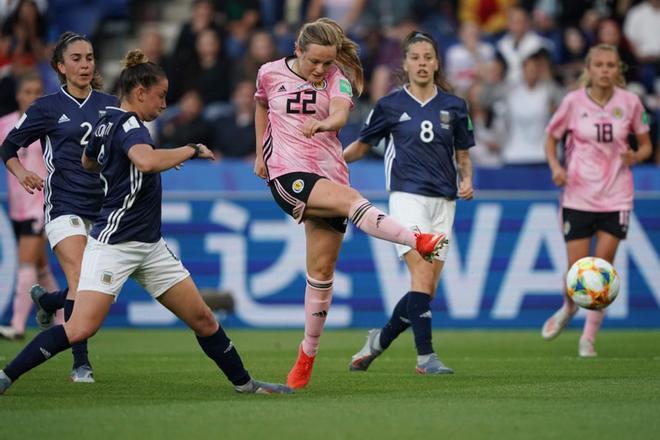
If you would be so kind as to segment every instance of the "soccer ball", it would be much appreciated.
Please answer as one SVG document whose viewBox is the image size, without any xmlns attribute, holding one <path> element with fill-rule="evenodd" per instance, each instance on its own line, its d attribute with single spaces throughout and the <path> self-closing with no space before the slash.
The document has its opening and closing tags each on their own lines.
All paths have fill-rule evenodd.
<svg viewBox="0 0 660 440">
<path fill-rule="evenodd" d="M 612 265 L 608 262 L 600 258 L 592 257 L 584 257 L 575 262 L 567 273 L 566 280 L 567 293 L 578 306 L 588 309 L 595 310 L 603 309 L 613 302 L 619 293 L 620 281 L 618 274 Z"/>
</svg>

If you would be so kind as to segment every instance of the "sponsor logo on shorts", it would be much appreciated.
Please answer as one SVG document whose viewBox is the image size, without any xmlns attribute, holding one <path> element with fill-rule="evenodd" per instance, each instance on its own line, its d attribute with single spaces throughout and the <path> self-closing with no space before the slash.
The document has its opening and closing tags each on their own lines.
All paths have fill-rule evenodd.
<svg viewBox="0 0 660 440">
<path fill-rule="evenodd" d="M 81 225 L 81 221 L 79 217 L 75 216 L 72 216 L 69 218 L 71 226 L 75 227 L 79 227 Z"/>
<path fill-rule="evenodd" d="M 564 235 L 568 235 L 569 234 L 571 229 L 571 225 L 569 221 L 565 221 L 563 226 L 564 234 Z"/>
<path fill-rule="evenodd" d="M 292 190 L 297 194 L 301 193 L 304 188 L 304 182 L 302 179 L 298 179 L 294 181 L 292 185 Z"/>
<path fill-rule="evenodd" d="M 101 279 L 102 283 L 109 285 L 112 284 L 113 280 L 113 274 L 110 272 L 106 271 L 104 272 L 103 273 Z"/>
</svg>

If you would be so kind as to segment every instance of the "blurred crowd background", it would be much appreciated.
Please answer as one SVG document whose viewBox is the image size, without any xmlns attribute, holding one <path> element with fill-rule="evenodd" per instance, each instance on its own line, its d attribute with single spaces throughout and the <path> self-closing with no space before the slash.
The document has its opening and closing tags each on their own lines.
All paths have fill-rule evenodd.
<svg viewBox="0 0 660 440">
<path fill-rule="evenodd" d="M 168 110 L 149 128 L 161 147 L 177 146 L 193 141 L 208 144 L 220 157 L 251 160 L 254 153 L 254 95 L 257 70 L 264 63 L 292 53 L 296 33 L 301 23 L 325 16 L 338 21 L 360 46 L 367 87 L 364 94 L 357 100 L 348 124 L 339 134 L 344 146 L 356 138 L 364 119 L 378 99 L 400 85 L 401 41 L 411 30 L 420 29 L 432 34 L 439 43 L 444 72 L 455 93 L 468 100 L 478 145 L 471 151 L 475 166 L 544 165 L 544 127 L 563 96 L 576 87 L 588 47 L 601 42 L 617 46 L 626 67 L 627 88 L 640 95 L 650 115 L 654 153 L 649 162 L 660 165 L 657 128 L 660 111 L 660 0 L 183 0 L 49 0 L 0 0 L 0 116 L 15 110 L 14 90 L 17 77 L 34 69 L 42 76 L 47 94 L 57 90 L 59 83 L 49 64 L 54 42 L 62 31 L 71 30 L 87 35 L 93 42 L 106 90 L 114 94 L 122 56 L 128 49 L 140 47 L 150 59 L 162 65 L 169 77 Z M 371 157 L 379 157 L 377 148 Z"/>
</svg>

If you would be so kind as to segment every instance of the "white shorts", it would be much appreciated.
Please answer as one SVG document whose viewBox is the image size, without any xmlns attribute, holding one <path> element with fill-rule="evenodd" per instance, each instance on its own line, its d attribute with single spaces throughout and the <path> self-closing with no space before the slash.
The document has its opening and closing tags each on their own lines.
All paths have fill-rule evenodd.
<svg viewBox="0 0 660 440">
<path fill-rule="evenodd" d="M 45 231 L 52 250 L 61 241 L 71 236 L 79 235 L 88 236 L 93 226 L 93 222 L 82 218 L 76 215 L 62 215 L 52 220 L 45 225 Z"/>
<path fill-rule="evenodd" d="M 157 298 L 177 283 L 191 275 L 167 246 L 163 238 L 154 243 L 148 243 L 133 241 L 111 245 L 102 243 L 90 236 L 84 252 L 81 268 L 81 273 L 78 287 L 78 291 L 94 291 L 118 296 L 122 287 L 129 277 L 137 282 L 148 291 L 153 298 Z"/>
<path fill-rule="evenodd" d="M 389 205 L 390 215 L 396 220 L 405 226 L 410 228 L 417 227 L 423 232 L 440 232 L 445 233 L 451 244 L 451 238 L 456 206 L 456 201 L 440 197 L 431 197 L 402 192 L 391 192 L 389 199 Z M 408 246 L 396 244 L 397 254 L 402 257 L 412 249 Z M 445 245 L 439 252 L 437 259 L 442 261 L 446 260 L 449 245 Z"/>
</svg>

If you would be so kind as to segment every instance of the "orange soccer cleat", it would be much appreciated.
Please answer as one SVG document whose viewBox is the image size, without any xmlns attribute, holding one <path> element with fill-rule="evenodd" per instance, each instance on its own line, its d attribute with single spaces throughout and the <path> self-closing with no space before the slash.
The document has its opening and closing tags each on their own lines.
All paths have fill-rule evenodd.
<svg viewBox="0 0 660 440">
<path fill-rule="evenodd" d="M 432 262 L 433 258 L 437 255 L 438 251 L 443 248 L 444 245 L 448 244 L 448 240 L 445 233 L 440 233 L 433 234 L 427 233 L 415 232 L 416 240 L 416 249 L 425 260 Z"/>
<path fill-rule="evenodd" d="M 299 353 L 296 362 L 287 377 L 287 385 L 291 388 L 297 389 L 304 388 L 310 380 L 315 359 L 316 356 L 311 356 L 306 355 L 302 348 L 302 343 L 299 348 Z"/>
</svg>

